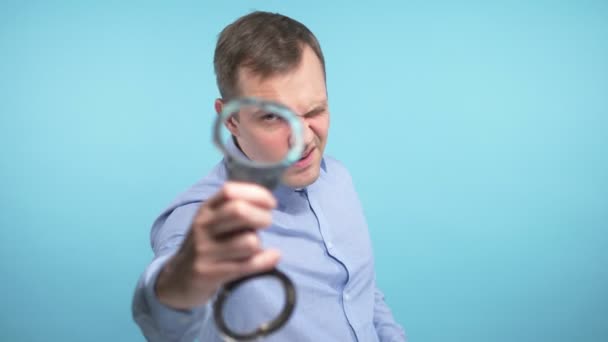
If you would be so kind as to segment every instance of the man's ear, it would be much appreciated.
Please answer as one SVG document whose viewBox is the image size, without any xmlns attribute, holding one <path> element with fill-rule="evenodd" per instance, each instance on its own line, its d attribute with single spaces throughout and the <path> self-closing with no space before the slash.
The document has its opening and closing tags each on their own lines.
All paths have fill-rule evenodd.
<svg viewBox="0 0 608 342">
<path fill-rule="evenodd" d="M 223 99 L 219 98 L 218 97 L 215 101 L 214 105 L 216 113 L 219 115 L 223 109 L 224 103 Z"/>
<path fill-rule="evenodd" d="M 225 124 L 226 128 L 230 131 L 233 136 L 237 137 L 239 136 L 238 131 L 238 120 L 235 116 L 231 116 L 228 120 L 226 120 L 224 124 Z M 219 98 L 217 100 L 216 98 L 214 105 L 217 115 L 221 114 L 225 104 L 223 99 Z"/>
</svg>

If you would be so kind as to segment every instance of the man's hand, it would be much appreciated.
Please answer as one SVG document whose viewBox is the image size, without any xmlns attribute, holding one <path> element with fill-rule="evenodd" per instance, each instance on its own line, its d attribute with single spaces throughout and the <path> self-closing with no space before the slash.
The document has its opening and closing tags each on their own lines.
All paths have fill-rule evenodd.
<svg viewBox="0 0 608 342">
<path fill-rule="evenodd" d="M 201 205 L 193 220 L 190 230 L 177 254 L 170 259 L 159 274 L 155 289 L 160 302 L 175 309 L 191 309 L 205 304 L 224 283 L 252 274 L 272 269 L 279 262 L 279 253 L 275 250 L 262 250 L 256 230 L 268 227 L 271 223 L 271 211 L 276 205 L 276 200 L 268 190 L 258 185 L 232 182 L 227 182 L 218 193 Z"/>
</svg>

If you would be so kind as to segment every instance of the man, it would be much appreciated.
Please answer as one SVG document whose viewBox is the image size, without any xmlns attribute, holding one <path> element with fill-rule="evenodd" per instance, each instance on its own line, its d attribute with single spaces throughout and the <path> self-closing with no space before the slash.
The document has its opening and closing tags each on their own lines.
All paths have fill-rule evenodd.
<svg viewBox="0 0 608 342">
<path fill-rule="evenodd" d="M 304 128 L 305 148 L 301 159 L 286 171 L 282 185 L 271 192 L 257 185 L 226 181 L 226 170 L 223 162 L 216 166 L 209 175 L 175 200 L 152 226 L 151 239 L 155 257 L 140 279 L 133 299 L 133 315 L 147 339 L 155 341 L 221 341 L 212 316 L 214 296 L 225 283 L 247 275 L 268 270 L 276 266 L 290 277 L 296 285 L 297 301 L 293 315 L 282 329 L 267 337 L 267 341 L 405 341 L 404 332 L 395 320 L 376 286 L 371 246 L 361 206 L 347 170 L 337 161 L 324 155 L 329 125 L 329 114 L 324 59 L 317 39 L 303 24 L 279 14 L 254 12 L 239 19 L 225 28 L 220 35 L 215 52 L 214 63 L 221 99 L 216 100 L 215 109 L 219 114 L 227 100 L 239 97 L 256 97 L 284 104 L 297 114 Z M 269 318 L 280 309 L 283 296 L 276 287 L 252 285 L 234 293 L 226 313 L 228 324 L 234 330 L 250 330 L 260 323 L 262 314 Z M 228 148 L 244 157 L 256 160 L 268 147 L 247 134 L 243 122 L 234 119 L 229 126 L 235 142 Z"/>
</svg>

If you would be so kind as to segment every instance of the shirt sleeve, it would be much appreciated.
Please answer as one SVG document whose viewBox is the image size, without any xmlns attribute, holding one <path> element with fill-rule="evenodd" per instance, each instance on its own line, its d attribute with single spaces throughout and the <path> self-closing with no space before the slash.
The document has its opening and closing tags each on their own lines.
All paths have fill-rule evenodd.
<svg viewBox="0 0 608 342">
<path fill-rule="evenodd" d="M 156 280 L 164 265 L 176 252 L 189 228 L 193 213 L 197 206 L 193 208 L 183 207 L 177 209 L 169 216 L 153 239 L 152 244 L 155 248 L 156 257 L 148 266 L 138 281 L 133 298 L 132 307 L 133 318 L 148 341 L 193 341 L 199 334 L 203 324 L 210 314 L 209 304 L 190 310 L 177 310 L 160 303 L 156 295 L 155 288 Z"/>
<path fill-rule="evenodd" d="M 380 341 L 383 342 L 403 342 L 407 341 L 405 332 L 401 326 L 395 321 L 391 311 L 385 301 L 383 293 L 376 287 L 375 288 L 374 322 L 374 325 Z"/>
</svg>

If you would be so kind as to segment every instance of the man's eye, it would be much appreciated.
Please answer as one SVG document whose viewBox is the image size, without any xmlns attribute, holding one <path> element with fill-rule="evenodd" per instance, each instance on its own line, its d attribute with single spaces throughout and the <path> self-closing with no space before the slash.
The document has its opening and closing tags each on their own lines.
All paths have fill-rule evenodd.
<svg viewBox="0 0 608 342">
<path fill-rule="evenodd" d="M 269 113 L 264 115 L 263 114 L 262 119 L 265 121 L 274 121 L 278 119 L 278 116 L 274 114 Z"/>
</svg>

